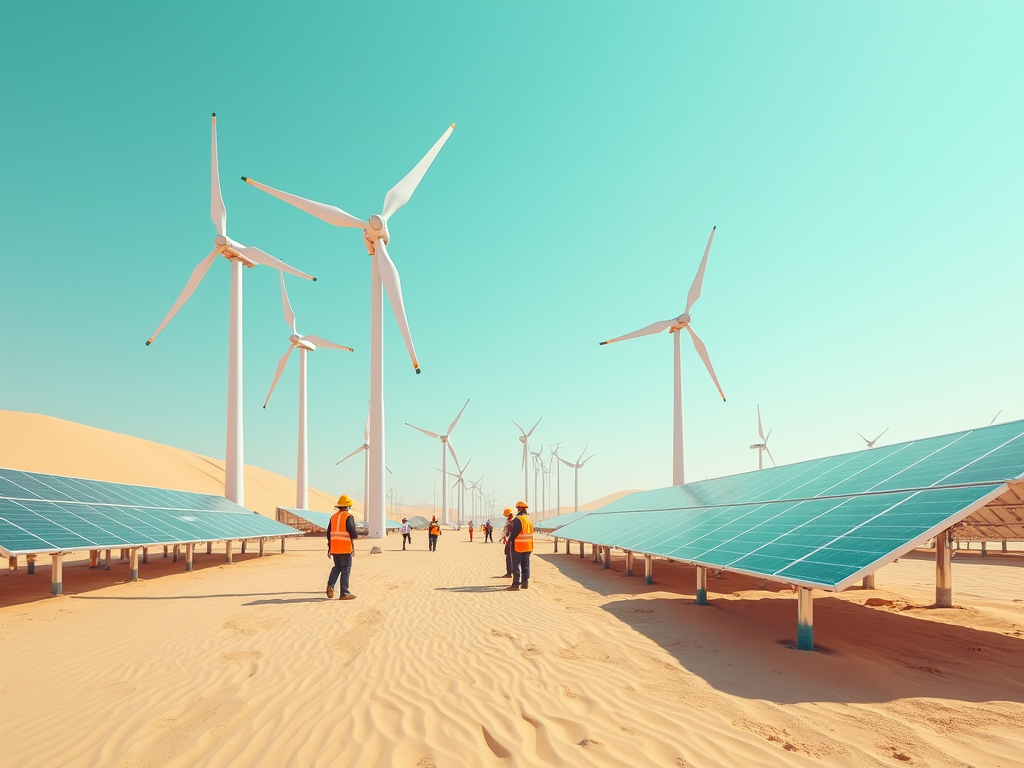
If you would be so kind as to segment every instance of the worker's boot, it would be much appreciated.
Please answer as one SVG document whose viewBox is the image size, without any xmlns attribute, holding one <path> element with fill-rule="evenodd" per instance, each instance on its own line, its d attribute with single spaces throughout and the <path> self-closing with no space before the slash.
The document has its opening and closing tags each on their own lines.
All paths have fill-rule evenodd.
<svg viewBox="0 0 1024 768">
<path fill-rule="evenodd" d="M 520 589 L 520 585 L 515 583 L 513 583 L 513 584 L 508 587 L 507 587 L 505 591 L 519 591 Z"/>
<path fill-rule="evenodd" d="M 335 593 L 333 587 L 329 586 L 326 589 L 326 594 L 329 599 L 333 598 Z"/>
<path fill-rule="evenodd" d="M 524 589 L 528 589 L 528 583 L 529 582 L 525 581 L 523 583 L 522 581 L 521 588 Z"/>
<path fill-rule="evenodd" d="M 340 596 L 339 600 L 351 600 L 356 599 L 356 595 L 349 593 L 345 593 Z"/>
</svg>

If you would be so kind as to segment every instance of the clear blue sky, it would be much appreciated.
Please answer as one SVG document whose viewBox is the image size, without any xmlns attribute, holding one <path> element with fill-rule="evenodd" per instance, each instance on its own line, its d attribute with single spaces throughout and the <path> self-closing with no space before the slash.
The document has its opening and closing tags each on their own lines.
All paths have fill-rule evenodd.
<svg viewBox="0 0 1024 768">
<path fill-rule="evenodd" d="M 391 220 L 392 248 L 424 374 L 414 376 L 391 314 L 385 324 L 388 461 L 407 503 L 431 500 L 439 447 L 403 422 L 441 431 L 468 397 L 472 400 L 453 438 L 462 460 L 509 504 L 520 493 L 519 446 L 513 424 L 544 418 L 535 438 L 598 454 L 581 475 L 581 497 L 670 484 L 672 352 L 668 334 L 599 348 L 598 341 L 680 313 L 712 224 L 719 227 L 693 324 L 706 343 L 729 401 L 722 404 L 691 345 L 683 350 L 688 479 L 756 468 L 756 403 L 780 464 L 859 448 L 855 430 L 897 441 L 1024 416 L 1024 309 L 1024 4 L 1019 2 L 665 3 L 76 3 L 5 1 L 0 6 L 0 407 L 44 413 L 224 457 L 229 278 L 222 260 L 152 348 L 143 346 L 213 241 L 209 209 L 209 114 L 218 112 L 221 173 L 231 235 L 319 276 L 319 282 L 288 281 L 300 329 L 356 348 L 356 354 L 320 350 L 310 357 L 311 482 L 331 492 L 361 490 L 362 462 L 333 463 L 361 443 L 368 388 L 368 261 L 358 231 L 335 229 L 240 182 L 243 175 L 368 216 L 452 121 L 458 127 L 408 205 Z M 274 271 L 260 267 L 245 274 L 246 461 L 294 477 L 298 372 L 293 360 L 266 411 L 260 408 L 287 338 Z"/>
</svg>

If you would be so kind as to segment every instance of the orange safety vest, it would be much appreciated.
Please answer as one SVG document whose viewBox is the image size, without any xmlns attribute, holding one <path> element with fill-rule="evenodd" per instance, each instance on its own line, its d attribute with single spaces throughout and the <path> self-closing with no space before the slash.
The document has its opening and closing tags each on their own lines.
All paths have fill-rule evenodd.
<svg viewBox="0 0 1024 768">
<path fill-rule="evenodd" d="M 533 526 L 532 522 L 526 514 L 516 516 L 521 523 L 521 530 L 514 540 L 514 547 L 516 552 L 524 553 L 525 552 L 532 552 L 534 547 L 533 536 Z"/>
<path fill-rule="evenodd" d="M 428 534 L 431 535 L 440 535 L 440 528 L 438 524 L 431 523 L 429 527 Z"/>
<path fill-rule="evenodd" d="M 353 551 L 351 536 L 347 530 L 347 521 L 352 515 L 346 511 L 339 511 L 331 516 L 330 525 L 330 546 L 329 550 L 330 554 L 351 554 Z"/>
</svg>

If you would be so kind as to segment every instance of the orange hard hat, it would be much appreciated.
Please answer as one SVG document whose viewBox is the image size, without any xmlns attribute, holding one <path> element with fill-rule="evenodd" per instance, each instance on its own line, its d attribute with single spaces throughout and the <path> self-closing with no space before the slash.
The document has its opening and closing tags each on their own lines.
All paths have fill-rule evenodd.
<svg viewBox="0 0 1024 768">
<path fill-rule="evenodd" d="M 514 514 L 511 508 L 506 508 L 503 513 L 506 517 L 510 517 Z"/>
<path fill-rule="evenodd" d="M 342 494 L 339 498 L 335 506 L 336 508 L 347 507 L 352 507 L 354 503 L 352 499 L 346 494 Z"/>
<path fill-rule="evenodd" d="M 524 501 L 519 501 L 515 504 L 517 508 L 528 508 L 528 504 Z"/>
</svg>

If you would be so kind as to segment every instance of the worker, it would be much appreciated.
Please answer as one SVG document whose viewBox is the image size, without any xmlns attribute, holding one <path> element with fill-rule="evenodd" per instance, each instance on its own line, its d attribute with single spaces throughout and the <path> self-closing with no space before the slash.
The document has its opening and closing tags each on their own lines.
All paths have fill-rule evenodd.
<svg viewBox="0 0 1024 768">
<path fill-rule="evenodd" d="M 506 508 L 503 513 L 506 519 L 500 539 L 500 541 L 504 546 L 504 552 L 506 569 L 503 578 L 512 578 L 513 574 L 512 564 L 511 545 L 509 537 L 512 526 L 513 513 L 511 508 Z"/>
<path fill-rule="evenodd" d="M 490 542 L 493 543 L 493 527 L 489 520 L 485 524 L 485 538 L 484 543 Z"/>
<path fill-rule="evenodd" d="M 402 524 L 400 527 L 400 532 L 402 536 L 402 548 L 405 552 L 407 542 L 411 546 L 411 527 L 406 518 L 402 517 Z"/>
<path fill-rule="evenodd" d="M 353 501 L 348 495 L 343 494 L 339 498 L 335 507 L 338 511 L 331 516 L 327 532 L 328 557 L 333 558 L 334 564 L 329 576 L 326 591 L 327 598 L 334 598 L 334 582 L 339 579 L 340 600 L 350 600 L 356 597 L 349 590 L 351 564 L 354 553 L 354 541 L 358 536 L 354 519 L 350 511 Z"/>
<path fill-rule="evenodd" d="M 471 519 L 468 524 L 469 541 L 472 543 L 473 539 L 474 527 Z"/>
<path fill-rule="evenodd" d="M 437 541 L 441 533 L 441 529 L 435 515 L 433 516 L 429 525 L 428 531 L 429 545 L 429 551 L 436 551 Z"/>
<path fill-rule="evenodd" d="M 510 533 L 510 541 L 511 545 L 513 584 L 507 589 L 511 591 L 517 591 L 521 588 L 528 589 L 530 574 L 530 557 L 533 550 L 533 525 L 527 514 L 528 505 L 521 500 L 517 505 L 517 514 L 512 523 L 512 529 Z"/>
</svg>

